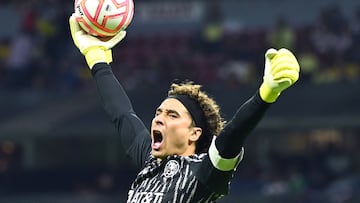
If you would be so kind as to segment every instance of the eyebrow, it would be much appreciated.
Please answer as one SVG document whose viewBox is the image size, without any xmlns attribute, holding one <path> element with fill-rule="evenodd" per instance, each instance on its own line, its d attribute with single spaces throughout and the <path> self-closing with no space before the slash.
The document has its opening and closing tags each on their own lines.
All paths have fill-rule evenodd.
<svg viewBox="0 0 360 203">
<path fill-rule="evenodd" d="M 164 112 L 164 111 L 169 114 L 169 113 L 173 113 L 179 116 L 180 116 L 180 113 L 178 111 L 171 109 L 164 109 L 158 108 L 157 107 L 156 112 Z"/>
</svg>

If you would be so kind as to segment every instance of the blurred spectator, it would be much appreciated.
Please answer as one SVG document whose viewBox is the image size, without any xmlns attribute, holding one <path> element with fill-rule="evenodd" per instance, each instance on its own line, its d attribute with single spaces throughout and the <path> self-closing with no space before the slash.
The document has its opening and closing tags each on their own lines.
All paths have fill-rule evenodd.
<svg viewBox="0 0 360 203">
<path fill-rule="evenodd" d="M 253 65 L 249 62 L 248 61 L 244 61 L 233 59 L 235 60 L 227 60 L 218 70 L 218 77 L 222 80 L 223 80 L 226 85 L 232 88 L 238 88 L 245 85 L 252 83 L 253 80 L 254 82 L 254 69 Z"/>
<path fill-rule="evenodd" d="M 35 42 L 34 36 L 35 28 L 35 16 L 34 12 L 31 8 L 25 11 L 20 32 L 12 38 L 10 42 L 9 53 L 6 63 L 5 70 L 5 86 L 8 88 L 22 88 L 30 86 L 34 62 L 34 53 L 36 52 L 35 47 L 36 47 Z"/>
<path fill-rule="evenodd" d="M 301 77 L 303 82 L 307 82 L 316 83 L 317 81 L 317 76 L 320 75 L 319 71 L 319 67 L 320 63 L 317 55 L 313 52 L 309 46 L 299 49 L 298 52 L 298 60 L 301 67 Z"/>
<path fill-rule="evenodd" d="M 223 16 L 220 3 L 219 0 L 208 0 L 210 1 L 206 1 L 206 8 L 205 21 L 202 36 L 203 43 L 202 46 L 204 52 L 219 52 L 220 47 L 223 33 Z"/>
<path fill-rule="evenodd" d="M 293 50 L 294 46 L 296 42 L 296 37 L 295 32 L 291 25 L 287 22 L 287 19 L 283 16 L 278 16 L 275 22 L 275 23 L 274 27 L 269 29 L 267 37 L 268 42 L 270 47 L 277 48 L 275 49 L 286 48 L 292 50 Z"/>
<path fill-rule="evenodd" d="M 352 36 L 351 37 L 351 42 L 352 42 L 349 48 L 345 54 L 346 55 L 346 59 L 349 63 L 344 73 L 347 80 L 350 81 L 354 82 L 358 81 L 360 74 L 360 21 L 360 6 L 358 6 L 354 11 L 351 17 L 349 28 L 351 32 Z"/>
<path fill-rule="evenodd" d="M 343 71 L 345 68 L 347 63 L 346 58 L 346 53 L 348 53 L 352 40 L 351 30 L 349 28 L 348 22 L 339 8 L 336 4 L 323 7 L 318 17 L 318 21 L 314 24 L 314 28 L 311 34 L 311 41 L 315 46 L 315 52 L 320 58 L 321 63 L 319 64 L 321 68 L 319 74 L 322 76 L 319 81 L 326 82 L 335 82 L 339 81 L 343 79 Z"/>
</svg>

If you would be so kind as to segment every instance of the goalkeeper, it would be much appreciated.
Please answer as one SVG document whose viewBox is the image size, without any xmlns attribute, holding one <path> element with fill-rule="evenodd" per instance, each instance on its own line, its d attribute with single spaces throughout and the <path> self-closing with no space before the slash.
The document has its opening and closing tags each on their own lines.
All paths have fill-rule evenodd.
<svg viewBox="0 0 360 203">
<path fill-rule="evenodd" d="M 127 154 L 138 167 L 140 171 L 129 189 L 127 203 L 149 202 L 154 203 L 172 202 L 176 203 L 191 202 L 214 202 L 229 192 L 229 184 L 236 168 L 243 157 L 245 139 L 255 127 L 271 104 L 275 102 L 283 91 L 295 83 L 299 76 L 299 65 L 294 55 L 288 49 L 269 49 L 265 54 L 265 68 L 263 81 L 259 88 L 249 100 L 242 104 L 229 122 L 225 124 L 220 114 L 220 109 L 214 100 L 201 90 L 201 85 L 190 82 L 171 85 L 167 96 L 154 112 L 150 132 L 136 114 L 126 93 L 114 75 L 109 64 L 112 60 L 111 49 L 125 37 L 126 32 L 122 31 L 115 36 L 105 41 L 89 35 L 81 30 L 73 16 L 69 20 L 73 40 L 76 46 L 85 57 L 87 63 L 96 82 L 97 88 L 105 110 L 110 117 L 116 128 Z"/>
</svg>

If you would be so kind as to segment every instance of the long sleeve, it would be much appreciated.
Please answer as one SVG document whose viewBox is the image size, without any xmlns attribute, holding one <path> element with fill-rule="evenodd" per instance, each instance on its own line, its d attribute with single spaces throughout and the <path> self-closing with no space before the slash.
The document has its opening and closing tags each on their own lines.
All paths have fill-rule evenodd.
<svg viewBox="0 0 360 203">
<path fill-rule="evenodd" d="M 203 185 L 209 188 L 209 190 L 214 191 L 219 194 L 228 194 L 229 183 L 233 175 L 234 170 L 239 162 L 242 158 L 242 151 L 244 142 L 246 138 L 259 122 L 270 105 L 262 101 L 258 92 L 243 104 L 239 108 L 236 112 L 233 117 L 216 138 L 215 141 L 211 145 L 209 151 L 208 156 L 205 156 L 198 168 L 196 168 L 196 175 L 197 177 Z"/>
<path fill-rule="evenodd" d="M 256 126 L 263 116 L 266 111 L 270 105 L 269 103 L 265 103 L 260 97 L 258 90 L 254 96 L 253 96 L 241 106 L 237 111 L 233 117 L 229 122 L 224 128 L 216 140 L 215 145 L 221 157 L 226 158 L 233 158 L 239 154 L 242 149 L 243 144 L 246 138 L 249 134 Z"/>
<path fill-rule="evenodd" d="M 126 152 L 138 167 L 142 167 L 145 161 L 150 154 L 151 146 L 151 138 L 148 130 L 143 123 L 138 117 L 134 111 L 131 103 L 125 91 L 113 73 L 110 66 L 105 63 L 97 63 L 92 70 L 92 74 L 96 82 L 98 92 L 104 108 L 106 112 L 110 117 L 116 128 L 118 133 L 121 137 L 121 141 Z"/>
</svg>

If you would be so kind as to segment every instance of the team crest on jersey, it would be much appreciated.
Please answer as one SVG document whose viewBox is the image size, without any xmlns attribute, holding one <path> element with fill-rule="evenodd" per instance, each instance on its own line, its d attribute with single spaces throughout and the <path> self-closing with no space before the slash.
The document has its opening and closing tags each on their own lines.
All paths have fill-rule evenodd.
<svg viewBox="0 0 360 203">
<path fill-rule="evenodd" d="M 170 160 L 165 166 L 164 171 L 164 175 L 166 178 L 170 178 L 174 176 L 174 175 L 179 172 L 180 166 L 178 162 L 174 160 Z"/>
</svg>

